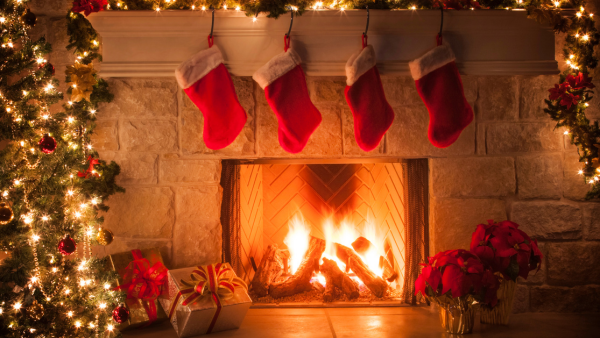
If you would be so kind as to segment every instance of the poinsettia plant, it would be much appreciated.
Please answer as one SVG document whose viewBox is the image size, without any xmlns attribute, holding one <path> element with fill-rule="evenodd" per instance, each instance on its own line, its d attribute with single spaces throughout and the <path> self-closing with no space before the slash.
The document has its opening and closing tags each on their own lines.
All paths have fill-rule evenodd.
<svg viewBox="0 0 600 338">
<path fill-rule="evenodd" d="M 533 270 L 540 269 L 543 256 L 537 245 L 537 241 L 532 239 L 522 230 L 518 229 L 519 225 L 510 221 L 505 221 L 497 223 L 490 219 L 487 224 L 479 224 L 473 234 L 470 247 L 471 251 L 475 254 L 485 263 L 490 265 L 494 272 L 499 272 L 507 279 L 515 281 L 520 276 L 525 279 L 527 279 L 529 272 Z"/>
<path fill-rule="evenodd" d="M 485 264 L 474 254 L 466 250 L 459 249 L 441 252 L 428 259 L 428 263 L 421 263 L 424 267 L 415 284 L 415 294 L 421 293 L 424 297 L 429 298 L 441 304 L 450 302 L 455 299 L 473 303 L 482 303 L 494 307 L 497 302 L 497 292 L 500 282 L 489 266 Z"/>
<path fill-rule="evenodd" d="M 108 5 L 108 0 L 73 0 L 73 6 L 71 11 L 75 13 L 79 13 L 84 12 L 85 16 L 89 15 L 93 12 L 98 12 L 103 10 L 104 6 Z"/>
</svg>

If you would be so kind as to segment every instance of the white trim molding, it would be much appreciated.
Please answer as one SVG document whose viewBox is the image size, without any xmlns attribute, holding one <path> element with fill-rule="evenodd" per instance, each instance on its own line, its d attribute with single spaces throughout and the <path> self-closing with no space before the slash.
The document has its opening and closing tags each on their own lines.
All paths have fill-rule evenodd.
<svg viewBox="0 0 600 338">
<path fill-rule="evenodd" d="M 207 47 L 207 38 L 211 22 L 210 11 L 105 11 L 90 15 L 89 19 L 101 37 L 103 61 L 99 73 L 104 77 L 139 77 L 174 76 L 175 69 L 183 62 Z M 559 73 L 555 56 L 554 34 L 550 26 L 543 26 L 528 18 L 525 11 L 488 10 L 460 11 L 449 10 L 444 13 L 444 40 L 452 47 L 460 73 L 470 75 L 538 75 Z M 307 75 L 320 76 L 345 76 L 345 63 L 361 46 L 361 35 L 366 25 L 366 12 L 361 10 L 336 11 L 332 10 L 306 12 L 295 19 L 291 35 L 291 45 L 301 58 Z M 436 45 L 435 36 L 439 30 L 440 12 L 433 10 L 400 10 L 396 11 L 372 10 L 367 40 L 377 54 L 377 65 L 381 75 L 410 75 L 409 62 L 421 56 Z M 256 21 L 235 10 L 215 11 L 214 43 L 222 52 L 227 68 L 235 76 L 250 76 L 272 58 L 283 51 L 285 34 L 289 27 L 290 19 L 286 14 L 276 20 L 260 15 Z"/>
</svg>

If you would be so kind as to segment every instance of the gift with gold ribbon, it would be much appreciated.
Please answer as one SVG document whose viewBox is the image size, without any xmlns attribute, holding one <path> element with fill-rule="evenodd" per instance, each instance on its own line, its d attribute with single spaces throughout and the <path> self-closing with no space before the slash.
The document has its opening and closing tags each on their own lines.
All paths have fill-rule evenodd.
<svg viewBox="0 0 600 338">
<path fill-rule="evenodd" d="M 134 250 L 122 253 L 110 255 L 109 260 L 110 267 L 119 274 L 117 285 L 114 289 L 125 292 L 127 296 L 126 303 L 130 313 L 129 320 L 119 326 L 119 330 L 129 329 L 148 326 L 154 322 L 167 319 L 166 314 L 159 305 L 158 298 L 162 293 L 166 285 L 168 271 L 163 263 L 162 257 L 158 249 L 147 249 L 145 250 Z"/>
<path fill-rule="evenodd" d="M 247 285 L 235 273 L 227 262 L 202 266 L 172 270 L 168 271 L 167 287 L 159 300 L 177 333 L 182 338 L 239 328 L 251 304 L 251 300 L 247 292 Z"/>
</svg>

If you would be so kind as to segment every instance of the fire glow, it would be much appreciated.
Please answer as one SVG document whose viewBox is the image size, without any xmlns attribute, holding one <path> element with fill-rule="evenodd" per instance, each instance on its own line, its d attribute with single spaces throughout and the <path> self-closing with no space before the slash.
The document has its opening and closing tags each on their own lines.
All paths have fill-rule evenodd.
<svg viewBox="0 0 600 338">
<path fill-rule="evenodd" d="M 380 265 L 380 257 L 385 255 L 383 248 L 383 244 L 385 240 L 385 234 L 377 231 L 376 225 L 371 217 L 367 217 L 367 221 L 363 223 L 362 228 L 354 223 L 349 216 L 345 216 L 337 225 L 331 218 L 326 219 L 322 224 L 326 245 L 325 251 L 321 257 L 320 264 L 324 263 L 322 258 L 326 258 L 335 261 L 340 269 L 347 272 L 350 277 L 361 285 L 363 284 L 361 280 L 352 274 L 352 270 L 346 271 L 346 265 L 336 255 L 335 243 L 340 244 L 352 249 L 352 244 L 360 237 L 366 238 L 371 244 L 368 249 L 363 253 L 358 255 L 373 273 L 380 277 L 383 277 L 383 269 Z M 309 246 L 311 227 L 299 212 L 288 223 L 289 230 L 284 242 L 287 246 L 290 253 L 290 257 L 289 262 L 291 273 L 295 273 L 303 259 Z M 319 272 L 312 278 L 324 286 L 326 285 L 324 276 Z"/>
</svg>

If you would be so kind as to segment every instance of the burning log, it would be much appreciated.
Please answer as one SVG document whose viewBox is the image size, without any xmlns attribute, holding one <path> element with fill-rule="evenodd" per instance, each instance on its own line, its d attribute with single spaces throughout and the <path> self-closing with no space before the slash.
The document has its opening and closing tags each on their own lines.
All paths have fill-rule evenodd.
<svg viewBox="0 0 600 338">
<path fill-rule="evenodd" d="M 392 282 L 398 278 L 399 274 L 395 271 L 389 261 L 384 257 L 380 255 L 379 267 L 383 269 L 383 278 L 387 280 L 388 282 Z M 363 237 L 358 237 L 352 244 L 353 249 L 359 254 L 363 255 L 367 253 L 373 245 L 369 240 Z"/>
<path fill-rule="evenodd" d="M 268 293 L 269 287 L 271 283 L 283 274 L 287 269 L 287 264 L 289 257 L 289 251 L 278 249 L 278 245 L 274 244 L 273 245 L 269 245 L 257 270 L 251 283 L 253 291 L 260 297 L 265 297 Z"/>
<path fill-rule="evenodd" d="M 323 263 L 320 268 L 321 273 L 325 276 L 326 282 L 326 286 L 324 296 L 324 302 L 330 302 L 334 300 L 334 287 L 336 287 L 340 290 L 350 299 L 356 299 L 359 295 L 359 289 L 355 282 L 343 272 L 342 272 L 334 261 L 323 257 Z"/>
<path fill-rule="evenodd" d="M 345 263 L 347 270 L 351 269 L 369 289 L 375 297 L 383 297 L 387 291 L 388 285 L 386 281 L 374 274 L 355 252 L 351 249 L 345 246 L 336 243 L 335 245 L 337 257 Z"/>
<path fill-rule="evenodd" d="M 385 257 L 381 256 L 380 255 L 379 266 L 379 267 L 383 269 L 383 275 L 382 277 L 388 281 L 390 283 L 396 280 L 399 276 L 399 274 L 395 271 L 394 270 L 391 265 Z"/>
<path fill-rule="evenodd" d="M 283 282 L 271 284 L 269 287 L 269 294 L 274 298 L 279 298 L 289 296 L 306 291 L 310 291 L 312 287 L 310 280 L 312 277 L 313 271 L 318 270 L 320 257 L 325 250 L 326 244 L 324 240 L 313 237 L 312 236 L 309 243 L 309 247 L 297 271 L 290 277 Z"/>
</svg>

